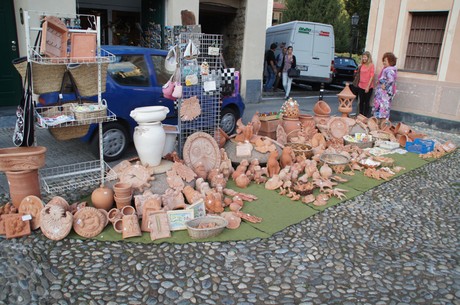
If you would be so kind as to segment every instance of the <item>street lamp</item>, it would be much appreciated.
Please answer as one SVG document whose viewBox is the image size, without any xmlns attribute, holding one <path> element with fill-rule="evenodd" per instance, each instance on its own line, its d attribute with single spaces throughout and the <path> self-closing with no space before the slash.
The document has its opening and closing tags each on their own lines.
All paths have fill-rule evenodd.
<svg viewBox="0 0 460 305">
<path fill-rule="evenodd" d="M 351 34 L 350 53 L 350 57 L 352 57 L 353 49 L 355 38 L 356 30 L 359 20 L 359 15 L 356 13 L 354 13 L 351 18 Z"/>
</svg>

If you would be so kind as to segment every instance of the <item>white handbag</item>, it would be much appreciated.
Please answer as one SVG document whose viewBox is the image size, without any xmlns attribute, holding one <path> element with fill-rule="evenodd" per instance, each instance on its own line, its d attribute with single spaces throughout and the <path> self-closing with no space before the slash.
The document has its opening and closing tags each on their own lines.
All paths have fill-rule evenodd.
<svg viewBox="0 0 460 305">
<path fill-rule="evenodd" d="M 172 46 L 169 50 L 165 60 L 165 68 L 168 72 L 173 73 L 175 72 L 177 65 L 177 61 L 176 46 Z"/>
</svg>

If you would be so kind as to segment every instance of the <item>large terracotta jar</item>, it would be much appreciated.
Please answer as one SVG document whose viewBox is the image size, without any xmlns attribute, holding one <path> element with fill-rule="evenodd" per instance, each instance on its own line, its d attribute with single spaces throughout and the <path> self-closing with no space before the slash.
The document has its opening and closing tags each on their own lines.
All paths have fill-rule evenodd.
<svg viewBox="0 0 460 305">
<path fill-rule="evenodd" d="M 300 114 L 299 117 L 299 119 L 301 123 L 304 127 L 308 127 L 315 124 L 314 121 L 313 116 L 309 114 Z"/>
<path fill-rule="evenodd" d="M 301 125 L 300 121 L 298 117 L 287 117 L 283 116 L 282 123 L 281 122 L 283 129 L 284 129 L 287 136 L 287 141 L 290 142 L 291 138 L 296 137 L 298 133 L 299 130 L 300 132 Z"/>
</svg>

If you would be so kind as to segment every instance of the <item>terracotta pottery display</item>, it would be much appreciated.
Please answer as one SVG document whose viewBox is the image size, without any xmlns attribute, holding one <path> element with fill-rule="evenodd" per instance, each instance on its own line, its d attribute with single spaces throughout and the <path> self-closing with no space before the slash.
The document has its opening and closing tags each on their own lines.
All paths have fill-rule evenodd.
<svg viewBox="0 0 460 305">
<path fill-rule="evenodd" d="M 118 208 L 113 208 L 109 211 L 108 212 L 108 220 L 112 223 L 113 223 L 119 219 L 120 219 L 124 216 Z"/>
<path fill-rule="evenodd" d="M 123 197 L 119 197 L 115 195 L 113 197 L 114 201 L 115 199 L 116 207 L 121 210 L 122 208 L 126 206 L 131 206 L 132 196 Z"/>
<path fill-rule="evenodd" d="M 102 185 L 98 188 L 97 188 L 92 192 L 91 199 L 93 206 L 98 209 L 103 209 L 107 211 L 108 211 L 112 208 L 114 200 L 114 191 L 110 188 L 103 185 Z"/>
<path fill-rule="evenodd" d="M 62 197 L 58 196 L 54 196 L 46 205 L 47 206 L 59 206 L 65 210 L 66 211 L 70 211 L 70 206 L 67 201 L 67 200 Z"/>
<path fill-rule="evenodd" d="M 406 142 L 411 140 L 409 139 L 410 138 L 406 135 L 397 134 L 396 137 L 401 147 L 404 148 L 406 147 Z"/>
<path fill-rule="evenodd" d="M 136 211 L 134 207 L 132 206 L 124 206 L 121 210 L 122 215 L 124 216 L 131 215 L 135 215 L 136 213 Z"/>
<path fill-rule="evenodd" d="M 331 111 L 331 109 L 329 105 L 324 101 L 323 100 L 319 100 L 314 106 L 313 109 L 313 113 L 314 111 L 315 115 L 330 115 Z"/>
<path fill-rule="evenodd" d="M 342 113 L 342 117 L 347 117 L 348 115 L 352 110 L 352 104 L 353 102 L 356 97 L 352 92 L 349 87 L 349 83 L 346 83 L 344 89 L 338 94 L 337 94 L 339 102 L 338 110 Z"/>
<path fill-rule="evenodd" d="M 330 135 L 337 139 L 341 139 L 346 135 L 349 133 L 349 127 L 346 121 L 343 119 L 339 117 L 333 117 L 328 123 L 328 130 Z"/>
<path fill-rule="evenodd" d="M 214 138 L 218 144 L 219 148 L 223 148 L 225 144 L 230 138 L 225 131 L 223 131 L 220 127 L 216 130 L 214 134 Z M 254 134 L 256 134 L 255 131 Z"/>
<path fill-rule="evenodd" d="M 301 127 L 301 123 L 298 117 L 287 117 L 283 116 L 281 123 L 282 126 L 287 136 L 287 141 L 290 142 L 293 137 L 297 137 Z"/>
<path fill-rule="evenodd" d="M 376 117 L 372 117 L 368 119 L 367 125 L 370 131 L 374 131 L 379 129 L 378 120 Z"/>
<path fill-rule="evenodd" d="M 32 231 L 33 230 L 37 230 L 40 226 L 40 215 L 41 211 L 44 207 L 44 204 L 42 200 L 35 196 L 31 195 L 26 197 L 22 200 L 20 205 L 18 209 L 18 212 L 23 214 L 24 215 L 31 215 L 32 218 L 30 223 Z"/>
<path fill-rule="evenodd" d="M 45 164 L 45 154 L 47 150 L 46 147 L 40 146 L 34 146 L 32 147 L 14 147 L 4 148 L 0 149 L 0 171 L 15 171 L 32 170 L 42 168 Z"/>
<path fill-rule="evenodd" d="M 43 234 L 48 238 L 52 240 L 61 240 L 67 236 L 72 228 L 73 222 L 73 215 L 60 206 L 54 205 L 46 205 L 42 210 L 40 214 L 40 228 Z"/>
<path fill-rule="evenodd" d="M 358 114 L 356 117 L 356 121 L 359 122 L 363 122 L 361 123 L 367 124 L 368 118 L 365 116 L 361 114 Z"/>
<path fill-rule="evenodd" d="M 241 223 L 241 218 L 235 215 L 234 213 L 230 212 L 224 212 L 220 214 L 222 215 L 221 216 L 226 219 L 228 223 L 226 227 L 229 229 L 238 229 Z"/>
<path fill-rule="evenodd" d="M 104 215 L 98 211 L 98 209 L 91 207 L 86 207 L 76 212 L 73 218 L 73 228 L 76 233 L 81 236 L 88 238 L 94 237 L 100 234 L 105 227 L 106 219 L 104 219 Z"/>
<path fill-rule="evenodd" d="M 319 171 L 322 178 L 328 179 L 332 174 L 333 173 L 332 170 L 327 163 L 324 163 L 323 167 L 322 165 Z"/>
<path fill-rule="evenodd" d="M 5 172 L 7 178 L 10 191 L 10 195 L 11 201 L 16 208 L 19 208 L 21 202 L 26 196 L 33 195 L 41 198 L 39 178 L 38 175 L 38 169 L 33 170 L 15 171 L 9 171 Z"/>
<path fill-rule="evenodd" d="M 315 123 L 314 122 L 313 116 L 309 114 L 300 114 L 299 117 L 300 123 L 305 127 L 314 126 Z"/>
</svg>

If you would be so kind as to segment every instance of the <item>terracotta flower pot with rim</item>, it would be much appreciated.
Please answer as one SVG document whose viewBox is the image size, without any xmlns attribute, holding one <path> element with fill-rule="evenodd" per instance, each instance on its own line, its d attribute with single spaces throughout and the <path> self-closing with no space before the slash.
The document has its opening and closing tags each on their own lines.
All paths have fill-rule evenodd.
<svg viewBox="0 0 460 305">
<path fill-rule="evenodd" d="M 324 101 L 323 100 L 319 100 L 314 106 L 313 108 L 313 112 L 317 115 L 330 115 L 331 111 L 331 109 L 329 105 Z"/>
</svg>

